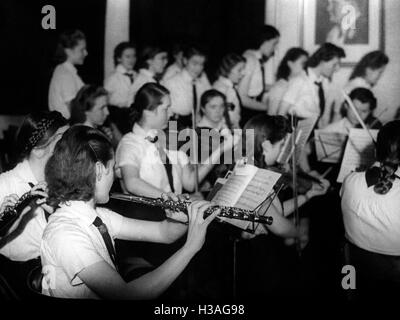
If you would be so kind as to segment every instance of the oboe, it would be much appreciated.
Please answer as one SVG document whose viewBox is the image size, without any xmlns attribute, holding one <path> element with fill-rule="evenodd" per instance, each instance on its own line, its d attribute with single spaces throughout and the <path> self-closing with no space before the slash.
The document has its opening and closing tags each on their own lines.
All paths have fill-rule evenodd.
<svg viewBox="0 0 400 320">
<path fill-rule="evenodd" d="M 255 210 L 248 210 L 235 207 L 229 207 L 225 206 L 213 205 L 205 211 L 204 218 L 205 218 L 212 214 L 217 210 L 220 209 L 219 217 L 241 220 L 270 225 L 271 225 L 274 219 L 270 216 L 266 216 L 258 215 Z M 152 198 L 139 196 L 135 196 L 126 194 L 118 193 L 112 193 L 110 196 L 111 198 L 120 200 L 127 201 L 144 204 L 151 206 L 160 207 L 164 209 L 169 209 L 175 211 L 180 211 L 187 214 L 187 205 L 192 202 L 179 200 L 181 201 L 166 200 L 159 198 Z"/>
</svg>

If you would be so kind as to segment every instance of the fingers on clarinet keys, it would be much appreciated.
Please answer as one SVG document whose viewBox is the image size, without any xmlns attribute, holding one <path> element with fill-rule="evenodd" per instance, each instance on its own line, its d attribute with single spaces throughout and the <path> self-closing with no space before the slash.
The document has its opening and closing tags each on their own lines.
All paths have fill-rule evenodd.
<svg viewBox="0 0 400 320">
<path fill-rule="evenodd" d="M 200 250 L 204 243 L 207 229 L 208 226 L 215 217 L 220 213 L 220 209 L 214 210 L 212 214 L 205 218 L 204 217 L 205 212 L 213 205 L 209 202 L 205 201 L 195 201 L 189 205 L 188 211 L 189 219 L 188 232 L 187 239 L 185 244 L 186 248 L 193 252 L 196 252 Z"/>
<path fill-rule="evenodd" d="M 170 200 L 175 201 L 179 201 L 179 199 L 177 195 L 172 192 L 165 192 L 161 193 L 161 198 L 166 201 Z"/>
<path fill-rule="evenodd" d="M 0 206 L 0 214 L 4 212 L 6 208 L 14 206 L 18 201 L 18 196 L 16 194 L 12 194 L 10 195 L 5 197 L 1 205 Z"/>
</svg>

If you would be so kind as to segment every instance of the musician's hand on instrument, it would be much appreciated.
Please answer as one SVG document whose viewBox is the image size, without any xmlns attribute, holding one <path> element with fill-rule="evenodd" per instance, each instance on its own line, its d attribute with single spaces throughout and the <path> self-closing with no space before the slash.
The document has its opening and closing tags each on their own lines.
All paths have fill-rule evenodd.
<svg viewBox="0 0 400 320">
<path fill-rule="evenodd" d="M 0 207 L 0 215 L 6 208 L 14 206 L 18 201 L 19 198 L 18 197 L 16 194 L 12 194 L 5 197 L 4 198 L 2 203 Z"/>
<path fill-rule="evenodd" d="M 315 171 L 316 170 L 312 170 L 308 172 L 309 175 L 318 179 L 322 178 L 322 177 L 319 172 Z"/>
<path fill-rule="evenodd" d="M 47 198 L 41 198 L 36 201 L 36 204 L 42 208 L 44 209 L 42 210 L 44 210 L 50 214 L 52 214 L 54 212 L 54 208 L 52 207 L 47 204 L 46 205 Z"/>
<path fill-rule="evenodd" d="M 330 185 L 329 181 L 325 179 L 321 179 L 319 184 L 315 183 L 312 184 L 312 188 L 306 193 L 306 196 L 309 198 L 326 194 L 330 186 Z"/>
<path fill-rule="evenodd" d="M 40 182 L 34 186 L 31 190 L 31 194 L 40 196 L 41 198 L 36 201 L 36 204 L 41 207 L 47 212 L 51 214 L 54 212 L 54 208 L 46 204 L 47 198 L 48 198 L 47 187 L 47 183 L 45 182 Z"/>
<path fill-rule="evenodd" d="M 168 209 L 165 210 L 167 218 L 183 223 L 187 223 L 188 221 L 188 215 L 180 211 L 176 211 Z"/>
<path fill-rule="evenodd" d="M 161 198 L 166 201 L 171 200 L 176 202 L 180 200 L 179 199 L 177 195 L 175 193 L 171 192 L 164 192 L 162 193 L 161 194 Z"/>
<path fill-rule="evenodd" d="M 186 193 L 182 194 L 177 195 L 179 201 L 191 201 L 190 195 Z"/>
<path fill-rule="evenodd" d="M 212 214 L 205 219 L 203 218 L 205 212 L 212 204 L 206 201 L 196 201 L 189 205 L 188 210 L 189 222 L 187 239 L 185 245 L 185 247 L 194 253 L 200 250 L 204 243 L 207 229 L 208 226 L 211 222 L 219 213 L 220 209 L 215 210 Z"/>
</svg>

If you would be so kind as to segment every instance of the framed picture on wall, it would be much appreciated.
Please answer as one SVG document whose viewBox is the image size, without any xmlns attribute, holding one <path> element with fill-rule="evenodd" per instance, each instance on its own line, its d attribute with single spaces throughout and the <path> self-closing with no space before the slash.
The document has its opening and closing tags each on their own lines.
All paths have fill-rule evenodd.
<svg viewBox="0 0 400 320">
<path fill-rule="evenodd" d="M 346 66 L 351 66 L 358 62 L 363 55 L 374 50 L 384 50 L 384 15 L 383 0 L 303 0 L 302 31 L 302 46 L 311 53 L 321 44 L 325 42 L 331 42 L 343 48 L 346 53 L 346 58 L 342 60 Z"/>
</svg>

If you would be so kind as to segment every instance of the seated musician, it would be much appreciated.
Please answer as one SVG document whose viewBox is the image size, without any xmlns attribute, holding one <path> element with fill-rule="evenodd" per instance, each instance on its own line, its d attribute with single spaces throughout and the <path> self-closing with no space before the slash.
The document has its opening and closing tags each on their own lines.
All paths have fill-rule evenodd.
<svg viewBox="0 0 400 320">
<path fill-rule="evenodd" d="M 108 139 L 98 130 L 84 126 L 74 126 L 67 131 L 56 146 L 53 155 L 46 164 L 45 174 L 48 187 L 48 203 L 57 209 L 51 216 L 44 232 L 41 248 L 41 256 L 44 276 L 42 284 L 43 293 L 50 296 L 66 298 L 117 299 L 150 299 L 155 298 L 165 291 L 183 270 L 196 253 L 203 245 L 208 225 L 216 215 L 218 211 L 203 220 L 203 214 L 210 204 L 204 201 L 193 202 L 188 208 L 188 227 L 183 224 L 169 221 L 157 222 L 142 221 L 126 218 L 112 211 L 97 206 L 108 202 L 110 189 L 114 178 L 115 161 L 113 148 Z M 117 270 L 114 242 L 116 238 L 127 240 L 170 243 L 184 235 L 188 231 L 186 242 L 179 250 L 156 269 L 130 282 L 125 282 Z M 175 212 L 172 217 L 180 214 Z"/>
<path fill-rule="evenodd" d="M 196 179 L 195 172 L 189 163 L 189 159 L 183 151 L 175 150 L 167 150 L 160 139 L 153 138 L 160 132 L 168 126 L 168 112 L 170 105 L 169 91 L 161 85 L 153 83 L 147 83 L 138 91 L 135 101 L 131 107 L 131 119 L 134 124 L 131 132 L 125 135 L 118 146 L 116 153 L 116 176 L 121 179 L 121 184 L 124 191 L 138 195 L 158 198 L 165 194 L 182 194 L 183 189 L 192 192 L 195 188 Z M 212 155 L 207 164 L 199 166 L 199 182 L 203 179 L 210 171 L 216 161 L 224 150 L 219 147 Z M 233 138 L 229 135 L 224 148 L 232 148 Z"/>
<path fill-rule="evenodd" d="M 199 156 L 210 155 L 214 150 L 211 148 L 220 148 L 220 143 L 224 143 L 224 137 L 232 134 L 230 130 L 232 127 L 228 110 L 230 104 L 227 104 L 225 95 L 215 89 L 210 89 L 203 93 L 200 100 L 200 119 L 197 125 L 197 130 L 200 141 L 199 146 Z M 233 169 L 233 154 L 225 159 L 232 159 L 232 161 L 224 161 L 224 157 L 222 154 L 219 164 L 215 165 L 203 182 L 202 186 L 202 190 L 207 190 L 214 184 L 217 178 L 224 177 L 228 170 Z M 228 152 L 232 152 L 231 148 Z"/>
<path fill-rule="evenodd" d="M 0 214 L 8 207 L 15 205 L 20 197 L 29 191 L 38 195 L 47 196 L 45 192 L 46 186 L 44 182 L 44 169 L 47 161 L 51 155 L 56 143 L 67 128 L 67 120 L 57 111 L 50 112 L 39 112 L 28 115 L 23 122 L 19 129 L 17 137 L 17 144 L 19 151 L 20 160 L 13 170 L 0 174 L 0 201 L 1 205 Z M 40 243 L 43 231 L 46 224 L 45 212 L 41 209 L 51 211 L 49 207 L 45 205 L 43 200 L 40 200 L 41 206 L 36 211 L 18 219 L 11 228 L 6 236 L 1 240 L 0 249 L 0 253 L 10 259 L 16 261 L 25 261 L 39 257 Z M 23 213 L 29 212 L 23 209 Z"/>
<path fill-rule="evenodd" d="M 300 219 L 299 229 L 296 227 L 292 218 L 295 207 L 295 199 L 300 207 L 312 198 L 326 193 L 329 183 L 323 179 L 320 186 L 314 186 L 306 193 L 297 197 L 281 202 L 278 194 L 267 211 L 269 200 L 258 211 L 274 218 L 272 225 L 257 225 L 254 235 L 243 230 L 241 238 L 248 239 L 240 243 L 241 247 L 243 266 L 244 271 L 240 278 L 243 282 L 241 292 L 246 299 L 256 298 L 262 296 L 279 296 L 286 295 L 295 288 L 298 280 L 296 273 L 296 258 L 291 249 L 286 246 L 292 244 L 294 238 L 298 238 L 302 250 L 308 244 L 308 219 Z M 273 170 L 284 143 L 285 138 L 290 129 L 289 121 L 282 116 L 259 115 L 250 119 L 244 126 L 244 130 L 254 129 L 254 153 L 246 155 L 249 160 L 253 159 L 255 167 Z M 253 282 L 257 279 L 257 285 Z M 277 185 L 282 182 L 278 181 Z"/>
<path fill-rule="evenodd" d="M 379 129 L 382 125 L 380 121 L 373 116 L 373 112 L 376 108 L 377 104 L 377 101 L 373 93 L 369 89 L 363 88 L 356 88 L 351 91 L 349 96 L 353 103 L 359 115 L 369 129 Z M 343 102 L 342 111 L 343 118 L 340 120 L 331 124 L 324 128 L 324 130 L 342 133 L 347 134 L 351 128 L 360 128 L 362 127 L 352 109 L 348 106 L 347 102 Z"/>
<path fill-rule="evenodd" d="M 400 218 L 399 214 L 400 198 L 400 172 L 399 168 L 400 160 L 400 121 L 396 120 L 385 124 L 379 131 L 376 146 L 376 163 L 365 172 L 352 172 L 345 178 L 341 191 L 341 205 L 349 259 L 347 263 L 353 265 L 357 273 L 356 288 L 353 292 L 369 298 L 398 292 L 400 285 Z"/>
<path fill-rule="evenodd" d="M 31 294 L 26 283 L 26 279 L 29 272 L 39 265 L 40 245 L 47 218 L 52 211 L 44 202 L 47 195 L 44 180 L 44 167 L 53 150 L 56 143 L 67 127 L 67 120 L 57 111 L 50 112 L 38 112 L 28 115 L 23 121 L 18 132 L 16 142 L 17 149 L 20 159 L 16 166 L 11 170 L 0 175 L 0 224 L 1 228 L 0 245 L 0 272 L 18 298 L 29 298 Z M 29 191 L 31 195 L 41 197 L 36 203 L 32 201 L 25 207 L 17 207 L 19 199 Z M 7 213 L 14 207 L 19 216 L 15 219 Z"/>
<path fill-rule="evenodd" d="M 197 122 L 197 127 L 202 128 L 206 128 L 220 130 L 230 127 L 230 118 L 227 112 L 227 108 L 226 99 L 225 95 L 215 89 L 211 89 L 204 92 L 201 97 L 200 102 L 200 119 L 198 123 Z"/>
<path fill-rule="evenodd" d="M 282 116 L 277 116 L 259 115 L 249 120 L 245 125 L 244 130 L 250 129 L 254 130 L 254 154 L 249 156 L 246 152 L 246 156 L 252 158 L 256 167 L 267 169 L 271 167 L 276 166 L 276 162 L 284 143 L 287 133 L 290 132 L 290 125 L 288 120 Z M 311 189 L 304 194 L 299 195 L 297 199 L 289 199 L 281 203 L 277 196 L 268 213 L 274 217 L 274 223 L 270 226 L 266 225 L 266 229 L 260 225 L 255 234 L 261 234 L 271 232 L 283 238 L 288 238 L 299 237 L 304 247 L 308 240 L 307 234 L 302 233 L 308 228 L 305 228 L 298 233 L 291 220 L 286 218 L 294 212 L 296 200 L 300 207 L 313 197 L 325 194 L 329 186 L 329 182 L 322 178 L 320 186 L 314 183 Z M 246 146 L 247 142 L 242 145 Z"/>
<path fill-rule="evenodd" d="M 108 92 L 103 87 L 95 85 L 84 85 L 78 92 L 76 97 L 71 102 L 71 117 L 70 119 L 71 125 L 78 124 L 83 124 L 101 130 L 110 140 L 115 148 L 122 137 L 121 133 L 116 125 L 109 120 L 108 99 Z"/>
</svg>

